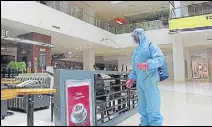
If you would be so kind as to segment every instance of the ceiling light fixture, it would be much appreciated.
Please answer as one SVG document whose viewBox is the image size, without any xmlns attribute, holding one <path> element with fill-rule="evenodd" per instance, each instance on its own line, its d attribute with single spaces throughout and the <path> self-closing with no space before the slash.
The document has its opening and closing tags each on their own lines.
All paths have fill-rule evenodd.
<svg viewBox="0 0 212 127">
<path fill-rule="evenodd" d="M 21 53 L 24 54 L 27 52 L 23 49 Z"/>
<path fill-rule="evenodd" d="M 116 22 L 119 24 L 122 24 L 120 25 L 124 24 L 124 19 L 122 18 L 116 18 L 115 21 Z"/>
<path fill-rule="evenodd" d="M 123 23 L 119 21 L 116 21 L 117 23 L 122 25 Z"/>
<path fill-rule="evenodd" d="M 52 48 L 55 46 L 53 44 L 49 44 L 40 42 L 34 41 L 24 39 L 9 37 L 5 37 L 7 38 L 2 38 L 3 40 L 7 40 L 12 41 L 16 43 L 22 43 L 36 45 L 42 46 Z"/>
<path fill-rule="evenodd" d="M 122 1 L 111 1 L 110 3 L 114 5 L 118 3 L 124 2 Z"/>
<path fill-rule="evenodd" d="M 108 20 L 110 20 L 109 18 Z"/>
<path fill-rule="evenodd" d="M 148 4 L 144 4 L 147 6 L 148 6 Z"/>
</svg>

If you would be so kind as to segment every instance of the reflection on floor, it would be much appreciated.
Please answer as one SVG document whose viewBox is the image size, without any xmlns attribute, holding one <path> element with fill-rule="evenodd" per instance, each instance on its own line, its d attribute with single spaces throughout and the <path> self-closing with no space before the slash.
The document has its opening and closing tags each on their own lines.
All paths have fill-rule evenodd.
<svg viewBox="0 0 212 127">
<path fill-rule="evenodd" d="M 183 125 L 187 126 L 194 125 L 200 125 L 198 126 L 205 125 L 212 125 L 211 114 L 212 116 L 212 84 L 206 83 L 185 83 L 187 84 L 179 83 L 164 83 L 159 85 L 159 87 L 161 91 L 162 101 L 162 106 L 161 111 L 164 117 L 164 125 Z M 1 125 L 4 126 L 25 126 L 27 122 L 26 120 L 27 118 L 26 114 L 22 113 L 15 112 L 15 114 L 11 116 L 6 117 L 4 120 L 1 120 Z M 36 111 L 34 116 L 35 122 L 35 126 L 54 126 L 54 122 L 50 122 L 50 109 L 46 109 L 48 110 Z M 139 114 L 135 114 L 129 118 L 118 125 L 119 126 L 138 126 L 140 117 Z"/>
<path fill-rule="evenodd" d="M 27 117 L 26 113 L 14 112 L 14 115 L 5 117 L 5 119 L 3 120 L 1 120 L 1 126 L 26 126 L 27 124 Z M 48 109 L 43 110 L 39 111 L 36 111 L 34 114 L 34 125 L 37 126 L 52 126 L 56 125 L 52 122 L 51 121 L 51 115 L 50 108 Z"/>
<path fill-rule="evenodd" d="M 207 126 L 212 125 L 211 114 L 212 116 L 212 84 L 208 84 L 206 83 L 202 84 L 198 84 L 194 83 L 194 84 L 189 83 L 183 84 L 176 84 L 172 85 L 169 83 L 165 83 L 167 84 L 160 84 L 160 87 L 162 99 L 162 105 L 161 110 L 162 114 L 164 117 L 164 121 L 163 125 L 168 126 L 183 126 L 181 125 L 190 126 Z M 129 118 L 118 125 L 119 126 L 137 126 L 141 123 L 140 122 L 139 120 L 140 116 L 139 114 L 135 114 Z"/>
</svg>

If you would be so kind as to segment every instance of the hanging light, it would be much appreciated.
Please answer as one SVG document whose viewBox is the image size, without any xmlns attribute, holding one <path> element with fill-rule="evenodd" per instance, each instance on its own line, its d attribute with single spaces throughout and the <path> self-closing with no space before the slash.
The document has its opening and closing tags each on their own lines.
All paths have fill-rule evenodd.
<svg viewBox="0 0 212 127">
<path fill-rule="evenodd" d="M 26 52 L 24 49 L 20 52 L 23 54 L 27 53 Z"/>
</svg>

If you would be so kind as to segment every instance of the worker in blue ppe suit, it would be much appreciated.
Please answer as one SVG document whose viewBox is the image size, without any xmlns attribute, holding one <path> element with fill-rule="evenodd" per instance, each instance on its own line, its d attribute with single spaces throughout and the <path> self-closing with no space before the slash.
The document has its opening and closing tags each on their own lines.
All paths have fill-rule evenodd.
<svg viewBox="0 0 212 127">
<path fill-rule="evenodd" d="M 159 82 L 159 78 L 158 67 L 159 67 L 163 66 L 164 56 L 162 52 L 159 47 L 155 44 L 150 44 L 150 42 L 147 38 L 145 34 L 143 29 L 139 28 L 138 28 L 133 31 L 132 36 L 136 44 L 138 44 L 138 45 L 134 51 L 132 58 L 132 70 L 128 77 L 129 77 L 129 79 L 126 84 L 127 88 L 131 88 L 132 84 L 133 85 L 134 81 L 136 81 L 136 85 L 138 97 L 138 111 L 141 116 L 141 126 L 162 126 L 163 118 L 161 115 L 160 110 L 161 100 L 160 96 L 160 92 L 157 86 Z"/>
</svg>

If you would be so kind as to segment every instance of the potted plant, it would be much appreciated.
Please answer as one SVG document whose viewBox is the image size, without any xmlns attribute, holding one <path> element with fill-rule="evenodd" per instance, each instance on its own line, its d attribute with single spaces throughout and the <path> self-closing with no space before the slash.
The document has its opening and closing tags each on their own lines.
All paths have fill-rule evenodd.
<svg viewBox="0 0 212 127">
<path fill-rule="evenodd" d="M 25 62 L 17 62 L 11 61 L 8 65 L 7 67 L 18 72 L 21 71 L 22 71 L 22 74 L 25 69 L 26 69 L 26 65 Z"/>
</svg>

